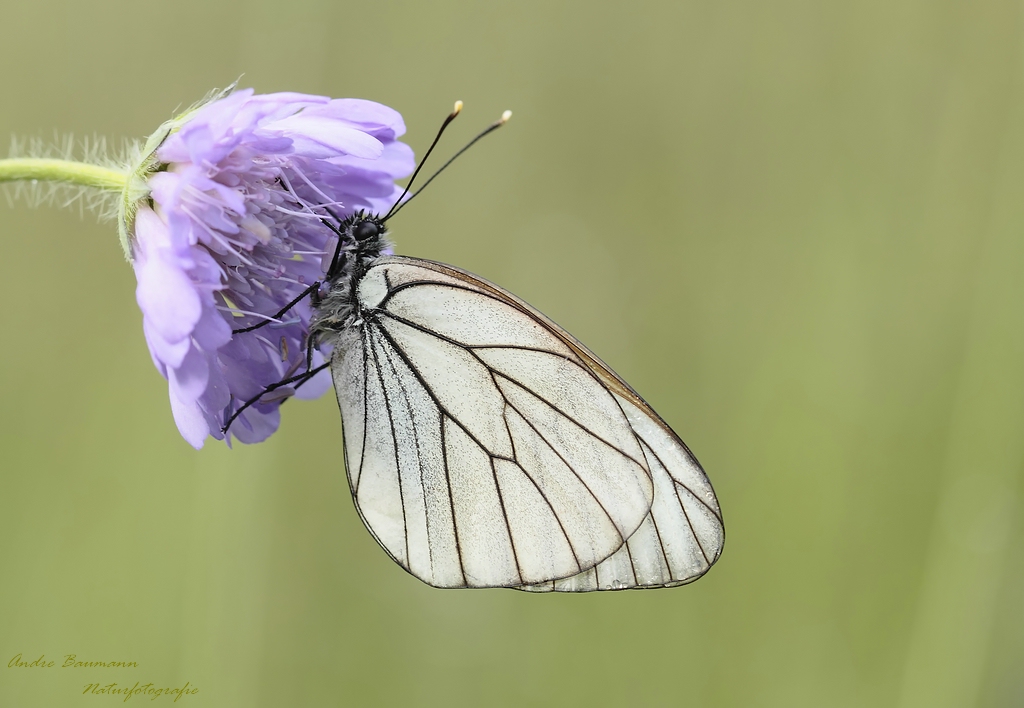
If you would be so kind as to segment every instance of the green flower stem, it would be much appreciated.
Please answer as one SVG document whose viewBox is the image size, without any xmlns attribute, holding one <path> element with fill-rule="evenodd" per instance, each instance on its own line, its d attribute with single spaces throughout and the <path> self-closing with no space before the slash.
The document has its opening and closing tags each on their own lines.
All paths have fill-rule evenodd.
<svg viewBox="0 0 1024 708">
<path fill-rule="evenodd" d="M 96 188 L 109 191 L 122 191 L 127 184 L 128 176 L 124 173 L 114 169 L 86 163 L 56 159 L 30 158 L 0 159 L 0 182 L 23 181 L 39 181 L 58 182 Z"/>
</svg>

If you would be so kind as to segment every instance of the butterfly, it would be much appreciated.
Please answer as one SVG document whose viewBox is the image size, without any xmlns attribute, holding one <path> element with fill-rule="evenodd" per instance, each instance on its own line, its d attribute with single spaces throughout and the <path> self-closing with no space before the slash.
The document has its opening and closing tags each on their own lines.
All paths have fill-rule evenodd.
<svg viewBox="0 0 1024 708">
<path fill-rule="evenodd" d="M 426 584 L 439 588 L 502 587 L 538 592 L 670 587 L 691 582 L 707 572 L 723 551 L 724 527 L 720 507 L 708 478 L 688 447 L 636 392 L 578 340 L 515 295 L 462 269 L 424 259 L 385 255 L 387 226 L 394 209 L 384 216 L 359 212 L 330 224 L 339 241 L 324 282 L 306 289 L 314 307 L 306 372 L 270 387 L 299 385 L 329 366 L 342 417 L 345 464 L 355 507 L 369 532 L 396 563 Z M 325 344 L 333 351 L 328 363 L 312 368 L 312 348 Z"/>
</svg>

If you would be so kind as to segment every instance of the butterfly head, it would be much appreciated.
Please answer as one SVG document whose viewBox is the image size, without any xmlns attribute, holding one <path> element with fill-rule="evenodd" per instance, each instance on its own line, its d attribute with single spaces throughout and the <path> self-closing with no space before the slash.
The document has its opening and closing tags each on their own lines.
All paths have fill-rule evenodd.
<svg viewBox="0 0 1024 708">
<path fill-rule="evenodd" d="M 346 219 L 339 225 L 339 231 L 343 233 L 348 244 L 356 250 L 364 250 L 382 242 L 387 230 L 383 218 L 379 215 L 359 211 Z"/>
<path fill-rule="evenodd" d="M 359 214 L 350 228 L 350 232 L 353 239 L 356 244 L 367 244 L 380 239 L 386 232 L 386 228 L 380 217 L 376 215 L 368 216 Z"/>
<path fill-rule="evenodd" d="M 329 282 L 354 267 L 358 269 L 379 257 L 389 245 L 386 239 L 387 229 L 381 215 L 359 211 L 339 221 L 336 226 L 328 224 L 338 238 L 336 250 L 326 277 Z"/>
</svg>

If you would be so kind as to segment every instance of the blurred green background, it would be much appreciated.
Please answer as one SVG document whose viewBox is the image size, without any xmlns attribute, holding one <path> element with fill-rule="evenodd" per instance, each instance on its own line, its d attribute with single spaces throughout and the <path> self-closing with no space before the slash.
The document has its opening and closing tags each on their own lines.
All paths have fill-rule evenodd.
<svg viewBox="0 0 1024 708">
<path fill-rule="evenodd" d="M 1020 2 L 947 0 L 575 3 L 126 1 L 3 3 L 0 8 L 0 135 L 143 137 L 180 107 L 244 74 L 241 86 L 373 98 L 402 111 L 419 154 L 456 98 L 467 102 L 442 155 L 510 107 L 516 115 L 392 224 L 399 252 L 454 263 L 510 288 L 579 336 L 639 390 L 695 450 L 717 488 L 729 532 L 724 557 L 705 579 L 681 589 L 572 596 L 430 589 L 393 564 L 364 530 L 353 509 L 343 471 L 341 431 L 334 396 L 286 405 L 281 432 L 262 446 L 193 450 L 180 438 L 142 336 L 131 269 L 122 262 L 114 227 L 72 210 L 0 203 L 0 332 L 0 706 L 109 704 L 120 698 L 80 695 L 87 682 L 191 684 L 201 690 L 179 706 L 507 706 L 560 705 L 1013 707 L 1024 704 L 1024 520 L 1020 511 L 1024 435 L 1024 26 Z M 137 661 L 138 669 L 13 669 L 5 664 L 19 652 L 28 658 Z"/>
</svg>

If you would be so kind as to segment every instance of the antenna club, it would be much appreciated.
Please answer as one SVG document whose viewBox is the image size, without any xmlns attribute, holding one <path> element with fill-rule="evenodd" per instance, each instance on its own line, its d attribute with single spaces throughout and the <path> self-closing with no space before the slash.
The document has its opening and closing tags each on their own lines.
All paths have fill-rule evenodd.
<svg viewBox="0 0 1024 708">
<path fill-rule="evenodd" d="M 423 166 L 427 158 L 433 150 L 445 129 L 458 114 L 462 107 L 462 101 L 456 101 L 453 113 L 446 118 L 433 142 L 430 146 L 414 172 L 402 194 L 389 211 L 379 221 L 384 223 L 394 216 L 422 191 L 457 158 L 481 139 L 494 131 L 510 119 L 511 111 L 507 110 L 502 114 L 501 118 L 488 126 L 448 160 L 417 190 L 410 194 L 411 187 Z M 404 199 L 408 193 L 410 195 L 408 200 Z"/>
</svg>

